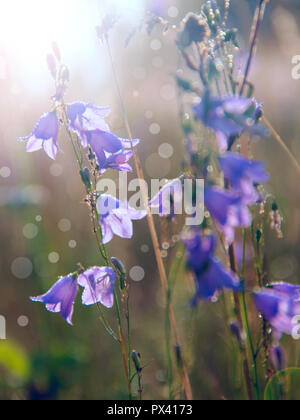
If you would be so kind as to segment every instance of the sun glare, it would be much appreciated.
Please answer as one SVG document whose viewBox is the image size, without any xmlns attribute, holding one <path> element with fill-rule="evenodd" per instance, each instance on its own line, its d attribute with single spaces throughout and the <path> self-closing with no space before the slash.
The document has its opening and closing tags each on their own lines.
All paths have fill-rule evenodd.
<svg viewBox="0 0 300 420">
<path fill-rule="evenodd" d="M 144 0 L 15 0 L 1 1 L 0 14 L 0 56 L 2 52 L 16 63 L 25 72 L 34 80 L 40 71 L 45 71 L 44 62 L 45 57 L 49 50 L 53 41 L 57 42 L 67 59 L 69 64 L 74 64 L 73 60 L 80 56 L 81 60 L 86 58 L 95 44 L 95 26 L 99 24 L 101 18 L 110 11 L 116 12 L 120 17 L 130 20 L 136 19 L 141 12 L 144 4 Z"/>
</svg>

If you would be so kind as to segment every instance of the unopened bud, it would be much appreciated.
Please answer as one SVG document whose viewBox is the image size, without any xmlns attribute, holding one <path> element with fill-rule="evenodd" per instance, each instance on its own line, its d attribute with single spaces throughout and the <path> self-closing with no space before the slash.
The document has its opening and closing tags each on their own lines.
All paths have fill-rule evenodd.
<svg viewBox="0 0 300 420">
<path fill-rule="evenodd" d="M 90 173 L 89 169 L 87 168 L 84 169 L 79 172 L 83 183 L 86 187 L 89 190 L 91 186 Z"/>
<path fill-rule="evenodd" d="M 274 368 L 278 371 L 285 369 L 285 354 L 283 348 L 279 345 L 272 347 L 270 353 L 271 358 Z"/>
<path fill-rule="evenodd" d="M 60 61 L 61 61 L 61 55 L 60 50 L 57 43 L 55 42 L 53 42 L 52 45 L 52 49 L 57 60 Z"/>
<path fill-rule="evenodd" d="M 61 72 L 61 79 L 63 83 L 68 82 L 69 82 L 70 78 L 70 74 L 69 69 L 65 66 Z"/>
<path fill-rule="evenodd" d="M 135 351 L 132 351 L 132 359 L 134 363 L 136 371 L 139 373 L 143 372 L 142 371 L 142 368 L 140 363 L 141 355 Z"/>
<path fill-rule="evenodd" d="M 203 16 L 199 16 L 193 13 L 189 13 L 182 21 L 182 30 L 179 36 L 178 43 L 181 47 L 186 48 L 190 46 L 193 42 L 200 43 L 207 39 L 210 35 L 210 30 L 206 20 Z"/>
<path fill-rule="evenodd" d="M 237 340 L 240 347 L 240 348 L 244 348 L 244 339 L 243 334 L 240 327 L 236 322 L 232 322 L 230 325 L 230 329 L 233 335 Z"/>
<path fill-rule="evenodd" d="M 116 258 L 112 257 L 111 260 L 112 263 L 114 267 L 115 267 L 119 274 L 120 280 L 120 289 L 123 290 L 126 288 L 126 269 L 124 265 L 121 261 Z"/>
<path fill-rule="evenodd" d="M 47 57 L 47 62 L 49 70 L 53 78 L 56 79 L 57 70 L 55 57 L 52 54 L 48 54 Z"/>
</svg>

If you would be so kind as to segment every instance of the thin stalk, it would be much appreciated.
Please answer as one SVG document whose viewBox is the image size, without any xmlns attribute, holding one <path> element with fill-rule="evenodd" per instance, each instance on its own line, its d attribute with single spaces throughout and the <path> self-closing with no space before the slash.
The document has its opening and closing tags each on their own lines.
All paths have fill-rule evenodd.
<svg viewBox="0 0 300 420">
<path fill-rule="evenodd" d="M 246 384 L 249 400 L 253 401 L 255 399 L 254 397 L 253 386 L 250 371 L 248 358 L 246 349 L 241 348 L 241 354 L 243 361 L 243 367 Z M 240 293 L 234 293 L 234 297 L 235 311 L 237 318 L 239 324 L 241 329 L 244 329 L 244 325 L 242 313 L 242 306 L 240 297 Z M 230 264 L 231 270 L 235 273 L 237 273 L 237 267 L 236 262 L 234 245 L 232 244 L 229 248 L 229 254 Z"/>
<path fill-rule="evenodd" d="M 132 375 L 131 362 L 131 353 L 132 349 L 131 342 L 131 331 L 130 314 L 129 295 L 127 291 L 126 302 L 126 307 L 127 331 L 127 335 L 128 353 L 128 357 L 127 355 L 128 361 L 128 369 L 129 377 L 130 379 Z"/>
<path fill-rule="evenodd" d="M 258 39 L 259 32 L 263 21 L 266 4 L 269 0 L 260 0 L 259 6 L 257 7 L 253 22 L 251 37 L 250 48 L 248 59 L 244 76 L 240 91 L 240 96 L 243 96 L 246 85 L 247 85 L 253 59 L 255 55 Z"/>
<path fill-rule="evenodd" d="M 130 376 L 128 365 L 127 356 L 126 346 L 123 333 L 121 316 L 118 298 L 116 291 L 114 289 L 115 308 L 118 322 L 119 336 L 119 340 L 117 339 L 115 334 L 109 325 L 101 309 L 100 305 L 96 304 L 100 312 L 100 318 L 106 331 L 115 339 L 119 342 L 121 346 L 122 356 L 129 398 L 131 400 L 132 398 Z M 99 223 L 99 215 L 97 207 L 93 200 L 90 203 L 92 207 L 93 228 L 96 239 L 97 244 L 101 255 L 104 259 L 107 266 L 110 266 L 110 263 L 107 251 L 105 245 L 102 244 L 103 234 L 101 227 Z M 77 162 L 81 171 L 83 170 L 83 166 L 74 142 L 72 134 L 68 127 L 67 121 L 68 121 L 65 105 L 63 103 L 63 107 L 65 122 L 66 129 L 73 147 Z M 88 195 L 94 197 L 95 191 L 89 191 L 87 187 L 86 187 Z M 96 224 L 95 221 L 95 216 L 96 218 Z"/>
<path fill-rule="evenodd" d="M 242 298 L 242 312 L 243 320 L 246 332 L 246 334 L 253 362 L 254 376 L 255 379 L 254 386 L 256 394 L 256 399 L 259 399 L 260 396 L 259 385 L 257 366 L 257 356 L 255 351 L 253 342 L 251 332 L 248 316 L 246 298 L 245 292 L 243 289 Z M 243 279 L 245 278 L 246 260 L 246 254 L 247 232 L 245 228 L 243 231 L 243 259 L 241 271 L 241 278 Z"/>
<path fill-rule="evenodd" d="M 121 346 L 122 356 L 125 374 L 126 379 L 129 398 L 131 400 L 132 398 L 131 387 L 130 376 L 129 377 L 128 361 L 127 359 L 128 355 L 126 350 L 126 346 L 123 332 L 122 323 L 120 309 L 118 297 L 116 291 L 114 290 L 115 309 L 118 321 L 119 333 L 120 342 Z"/>
<path fill-rule="evenodd" d="M 106 36 L 106 42 L 114 79 L 120 102 L 125 125 L 131 145 L 136 172 L 139 179 L 143 200 L 144 207 L 147 211 L 147 219 L 155 254 L 165 299 L 167 301 L 168 291 L 168 281 L 162 257 L 158 237 L 155 226 L 153 217 L 149 205 L 147 193 L 145 186 L 145 179 L 140 161 L 137 153 L 133 145 L 133 137 L 120 88 L 116 70 L 108 38 Z M 169 311 L 169 315 L 173 334 L 177 348 L 181 348 L 174 312 L 172 307 L 170 304 Z M 184 362 L 183 364 L 183 379 L 186 396 L 189 401 L 193 399 L 188 373 Z"/>
<path fill-rule="evenodd" d="M 282 139 L 281 137 L 270 122 L 264 115 L 262 119 L 263 122 L 270 131 L 272 135 L 276 141 L 285 152 L 288 156 L 297 172 L 300 176 L 300 165 L 288 147 Z"/>
</svg>

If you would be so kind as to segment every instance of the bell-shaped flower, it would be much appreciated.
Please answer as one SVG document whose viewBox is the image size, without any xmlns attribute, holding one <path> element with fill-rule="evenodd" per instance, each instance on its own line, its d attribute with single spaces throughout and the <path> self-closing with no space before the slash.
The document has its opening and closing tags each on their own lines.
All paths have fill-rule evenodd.
<svg viewBox="0 0 300 420">
<path fill-rule="evenodd" d="M 240 196 L 233 192 L 224 190 L 216 187 L 207 187 L 205 190 L 205 205 L 211 216 L 215 222 L 218 228 L 224 235 L 227 243 L 230 244 L 234 241 L 235 233 L 235 229 L 239 227 L 245 228 L 250 226 L 252 219 L 251 214 L 248 208 L 245 204 Z"/>
<path fill-rule="evenodd" d="M 67 106 L 67 115 L 69 122 L 69 128 L 77 134 L 81 140 L 83 148 L 89 146 L 86 135 L 86 131 L 99 130 L 106 132 L 110 131 L 108 124 L 105 122 L 104 118 L 108 116 L 111 110 L 110 107 L 98 107 L 92 104 L 81 102 L 75 102 Z"/>
<path fill-rule="evenodd" d="M 247 98 L 234 96 L 224 98 L 216 97 L 212 97 L 208 90 L 203 97 L 199 104 L 195 105 L 194 109 L 197 120 L 198 119 L 206 126 L 210 128 L 216 133 L 219 143 L 220 148 L 222 151 L 227 150 L 229 137 L 238 137 L 245 131 L 253 135 L 264 136 L 268 134 L 268 131 L 261 125 L 256 122 L 256 106 L 253 100 Z"/>
<path fill-rule="evenodd" d="M 59 129 L 59 123 L 55 112 L 52 112 L 43 114 L 35 126 L 33 132 L 28 136 L 19 138 L 18 141 L 27 141 L 26 150 L 28 152 L 34 152 L 39 150 L 43 148 L 46 153 L 50 158 L 54 160 L 58 151 L 60 150 L 57 144 L 57 140 Z"/>
<path fill-rule="evenodd" d="M 194 274 L 195 278 L 196 292 L 192 302 L 195 306 L 201 298 L 208 301 L 216 301 L 217 298 L 220 291 L 228 289 L 238 291 L 242 291 L 242 286 L 240 281 L 235 274 L 225 268 L 214 256 L 216 245 L 216 241 L 214 235 L 203 235 L 200 231 L 195 229 L 190 231 L 184 235 L 183 240 L 187 253 L 187 263 L 188 267 Z"/>
<path fill-rule="evenodd" d="M 102 194 L 97 202 L 97 209 L 100 216 L 99 223 L 102 229 L 103 236 L 102 241 L 104 245 L 112 240 L 114 235 L 128 239 L 132 238 L 133 234 L 133 220 L 142 220 L 147 214 L 147 212 L 143 210 L 137 210 L 131 207 L 126 201 L 122 202 L 110 195 Z"/>
<path fill-rule="evenodd" d="M 77 295 L 78 290 L 77 281 L 76 275 L 71 275 L 64 277 L 59 279 L 57 283 L 45 294 L 41 296 L 35 297 L 31 297 L 30 299 L 35 302 L 39 302 L 45 304 L 47 310 L 56 313 L 60 313 L 63 318 L 72 326 L 72 319 L 74 303 Z"/>
<path fill-rule="evenodd" d="M 96 156 L 97 161 L 99 168 L 100 175 L 106 172 L 106 170 L 111 169 L 121 171 L 132 172 L 132 167 L 127 163 L 131 158 L 133 154 L 133 151 L 120 150 L 119 152 L 111 154 L 107 153 L 103 151 L 99 151 Z"/>
<path fill-rule="evenodd" d="M 100 303 L 107 308 L 112 308 L 114 303 L 114 286 L 116 279 L 116 275 L 113 269 L 109 267 L 94 267 L 90 268 L 78 277 L 78 284 L 85 288 L 82 297 L 82 303 L 85 305 L 92 305 L 98 303 Z"/>
<path fill-rule="evenodd" d="M 268 288 L 261 289 L 254 293 L 254 300 L 257 309 L 275 330 L 275 337 L 278 338 L 284 333 L 289 335 L 293 335 L 293 332 L 299 327 L 300 313 L 300 286 L 297 286 L 286 283 L 274 283 Z"/>
<path fill-rule="evenodd" d="M 232 189 L 241 195 L 245 204 L 250 205 L 256 203 L 259 198 L 259 194 L 256 188 L 257 185 L 269 181 L 269 174 L 266 172 L 264 163 L 260 162 L 252 161 L 236 153 L 227 153 L 218 159 L 226 180 L 229 182 Z"/>
</svg>

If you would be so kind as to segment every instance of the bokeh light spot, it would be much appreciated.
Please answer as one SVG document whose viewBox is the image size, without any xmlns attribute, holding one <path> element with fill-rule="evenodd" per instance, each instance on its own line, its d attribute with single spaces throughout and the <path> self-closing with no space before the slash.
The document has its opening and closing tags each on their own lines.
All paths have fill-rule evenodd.
<svg viewBox="0 0 300 420">
<path fill-rule="evenodd" d="M 134 266 L 130 271 L 130 276 L 133 281 L 138 282 L 142 281 L 143 280 L 145 276 L 145 272 L 143 268 L 139 266 Z"/>
<path fill-rule="evenodd" d="M 59 254 L 56 252 L 52 252 L 48 255 L 48 259 L 50 263 L 55 264 L 59 262 L 60 258 Z"/>
<path fill-rule="evenodd" d="M 160 145 L 159 149 L 159 153 L 160 157 L 164 159 L 168 159 L 172 157 L 174 153 L 174 149 L 173 146 L 168 143 L 164 143 Z"/>
<path fill-rule="evenodd" d="M 33 265 L 31 261 L 28 258 L 24 257 L 17 257 L 13 262 L 11 266 L 11 271 L 14 276 L 19 279 L 26 279 L 32 274 L 33 270 Z"/>
<path fill-rule="evenodd" d="M 26 239 L 34 239 L 38 234 L 38 228 L 35 224 L 29 223 L 30 224 L 26 224 L 23 229 L 23 234 Z"/>
</svg>

